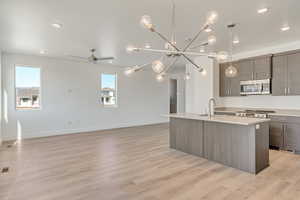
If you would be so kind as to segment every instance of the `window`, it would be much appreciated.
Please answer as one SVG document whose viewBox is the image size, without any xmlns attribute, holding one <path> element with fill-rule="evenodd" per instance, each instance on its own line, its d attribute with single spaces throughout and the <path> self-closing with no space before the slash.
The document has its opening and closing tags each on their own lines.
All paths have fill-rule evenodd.
<svg viewBox="0 0 300 200">
<path fill-rule="evenodd" d="M 40 109 L 41 105 L 41 97 L 40 72 L 40 68 L 30 67 L 16 66 L 15 69 L 15 83 L 16 105 L 16 109 L 26 110 L 31 109 Z"/>
<path fill-rule="evenodd" d="M 101 74 L 101 102 L 102 102 L 104 106 L 116 106 L 117 104 L 117 75 L 115 74 Z"/>
</svg>

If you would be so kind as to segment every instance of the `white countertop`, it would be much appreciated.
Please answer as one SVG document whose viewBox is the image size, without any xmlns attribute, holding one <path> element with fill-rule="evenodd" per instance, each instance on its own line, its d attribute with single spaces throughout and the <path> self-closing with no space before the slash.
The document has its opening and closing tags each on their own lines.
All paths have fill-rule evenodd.
<svg viewBox="0 0 300 200">
<path fill-rule="evenodd" d="M 198 114 L 188 113 L 180 113 L 176 114 L 171 114 L 165 115 L 163 116 L 177 118 L 190 119 L 203 121 L 207 121 L 223 123 L 241 125 L 252 125 L 270 121 L 270 119 L 264 119 L 252 118 L 242 117 L 223 115 L 215 115 L 210 118 L 207 116 L 202 115 Z"/>
<path fill-rule="evenodd" d="M 273 109 L 265 108 L 267 109 L 255 108 L 245 108 L 227 107 L 217 107 L 219 108 L 215 108 L 215 112 L 226 113 L 234 113 L 249 109 L 252 110 L 271 110 L 276 112 L 274 113 L 269 113 L 269 116 L 283 116 L 296 117 L 300 117 L 300 110 L 294 109 L 296 110 L 288 109 Z"/>
</svg>

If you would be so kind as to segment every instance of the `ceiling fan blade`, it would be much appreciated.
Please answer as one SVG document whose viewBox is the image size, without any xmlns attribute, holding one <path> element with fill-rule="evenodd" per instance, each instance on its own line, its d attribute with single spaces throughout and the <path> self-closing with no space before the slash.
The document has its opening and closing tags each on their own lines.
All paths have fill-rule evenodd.
<svg viewBox="0 0 300 200">
<path fill-rule="evenodd" d="M 112 57 L 101 57 L 96 59 L 98 60 L 96 61 L 102 61 L 109 60 L 113 60 L 116 58 Z"/>
<path fill-rule="evenodd" d="M 67 57 L 77 59 L 83 60 L 87 61 L 88 59 L 89 58 L 77 56 L 69 55 L 67 55 Z"/>
</svg>

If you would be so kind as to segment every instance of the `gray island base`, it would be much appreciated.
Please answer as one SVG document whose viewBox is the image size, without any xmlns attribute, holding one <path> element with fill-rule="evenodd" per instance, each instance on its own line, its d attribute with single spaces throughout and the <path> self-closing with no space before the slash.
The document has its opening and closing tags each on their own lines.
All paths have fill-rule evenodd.
<svg viewBox="0 0 300 200">
<path fill-rule="evenodd" d="M 213 116 L 212 118 L 195 114 L 186 114 L 171 114 L 167 116 L 170 117 L 170 147 L 183 152 L 205 158 L 209 160 L 217 162 L 227 166 L 255 174 L 269 166 L 269 119 L 262 119 L 244 118 L 232 116 Z"/>
</svg>

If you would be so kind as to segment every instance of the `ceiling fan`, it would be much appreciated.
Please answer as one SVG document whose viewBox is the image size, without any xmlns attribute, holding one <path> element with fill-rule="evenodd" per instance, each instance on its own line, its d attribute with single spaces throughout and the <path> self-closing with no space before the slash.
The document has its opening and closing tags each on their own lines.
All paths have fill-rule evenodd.
<svg viewBox="0 0 300 200">
<path fill-rule="evenodd" d="M 111 61 L 115 59 L 114 57 L 97 57 L 94 55 L 96 51 L 96 49 L 92 49 L 90 50 L 91 54 L 89 57 L 71 56 L 70 57 L 77 59 L 78 59 L 89 62 L 90 63 L 96 64 L 103 61 Z"/>
</svg>

